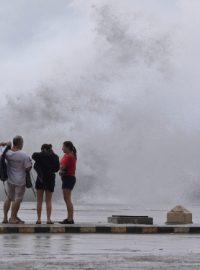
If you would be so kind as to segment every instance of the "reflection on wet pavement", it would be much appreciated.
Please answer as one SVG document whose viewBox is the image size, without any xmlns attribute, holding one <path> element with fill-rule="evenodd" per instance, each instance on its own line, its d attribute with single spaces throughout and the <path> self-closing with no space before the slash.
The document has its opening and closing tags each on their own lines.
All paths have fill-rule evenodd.
<svg viewBox="0 0 200 270">
<path fill-rule="evenodd" d="M 37 234 L 33 235 L 19 234 L 12 234 L 8 235 L 0 235 L 0 270 L 24 270 L 47 269 L 58 270 L 63 269 L 102 270 L 112 269 L 116 270 L 131 269 L 143 270 L 158 269 L 200 269 L 200 235 L 141 235 L 77 234 Z M 76 207 L 76 222 L 91 222 L 102 223 L 106 222 L 108 216 L 115 214 L 149 215 L 154 217 L 154 223 L 164 224 L 167 211 L 173 207 L 170 205 L 149 206 L 146 208 L 141 205 L 82 205 Z M 23 203 L 19 216 L 30 223 L 35 223 L 36 218 L 35 203 Z M 63 219 L 66 212 L 63 202 L 59 204 L 54 204 L 53 219 L 58 220 Z M 199 221 L 199 205 L 194 205 L 189 208 L 193 213 L 195 223 Z M 2 218 L 2 209 L 0 209 L 0 218 Z M 45 213 L 43 213 L 43 219 L 45 222 Z"/>
<path fill-rule="evenodd" d="M 23 269 L 85 269 L 89 270 L 96 269 L 147 269 L 199 269 L 200 265 L 200 260 L 199 256 L 200 250 L 199 244 L 200 236 L 182 235 L 97 235 L 93 234 L 85 235 L 73 235 L 67 234 L 51 235 L 39 234 L 37 235 L 0 235 L 0 252 L 1 256 L 0 263 L 0 269 Z"/>
</svg>

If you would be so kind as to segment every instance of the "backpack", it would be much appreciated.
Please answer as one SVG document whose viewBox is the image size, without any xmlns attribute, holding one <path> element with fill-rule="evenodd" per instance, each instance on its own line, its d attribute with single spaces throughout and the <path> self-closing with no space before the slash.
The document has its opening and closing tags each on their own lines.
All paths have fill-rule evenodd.
<svg viewBox="0 0 200 270">
<path fill-rule="evenodd" d="M 7 146 L 4 151 L 0 157 L 0 180 L 4 182 L 8 179 L 7 170 L 7 165 L 5 156 L 7 151 L 10 150 L 10 146 Z"/>
</svg>

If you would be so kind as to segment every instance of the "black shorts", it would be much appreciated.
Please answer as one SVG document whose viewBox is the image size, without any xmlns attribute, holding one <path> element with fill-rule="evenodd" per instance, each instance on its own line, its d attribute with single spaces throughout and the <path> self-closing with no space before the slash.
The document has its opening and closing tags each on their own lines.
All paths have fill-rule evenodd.
<svg viewBox="0 0 200 270">
<path fill-rule="evenodd" d="M 55 184 L 55 175 L 51 176 L 45 177 L 44 178 L 43 180 L 40 180 L 37 176 L 37 178 L 35 186 L 36 190 L 45 190 L 53 193 L 54 192 Z"/>
<path fill-rule="evenodd" d="M 76 177 L 74 176 L 62 176 L 62 189 L 66 189 L 73 190 L 74 187 L 76 183 Z"/>
</svg>

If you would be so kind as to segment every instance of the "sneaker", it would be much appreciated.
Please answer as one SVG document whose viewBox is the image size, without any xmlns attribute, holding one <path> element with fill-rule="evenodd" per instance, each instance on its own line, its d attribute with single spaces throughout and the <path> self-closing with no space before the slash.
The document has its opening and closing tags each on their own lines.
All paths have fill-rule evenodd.
<svg viewBox="0 0 200 270">
<path fill-rule="evenodd" d="M 17 222 L 18 220 L 19 224 L 25 224 L 25 222 L 18 217 L 17 218 Z"/>
<path fill-rule="evenodd" d="M 59 222 L 59 224 L 75 224 L 74 221 L 74 220 L 69 221 L 68 219 L 64 219 L 63 221 Z"/>
</svg>

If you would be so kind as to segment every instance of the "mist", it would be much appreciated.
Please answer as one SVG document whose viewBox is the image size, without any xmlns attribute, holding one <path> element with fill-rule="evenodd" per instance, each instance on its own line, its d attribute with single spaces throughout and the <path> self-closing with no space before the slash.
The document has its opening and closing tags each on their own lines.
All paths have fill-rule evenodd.
<svg viewBox="0 0 200 270">
<path fill-rule="evenodd" d="M 14 135 L 21 134 L 25 140 L 25 151 L 30 154 L 39 150 L 42 143 L 52 143 L 55 151 L 62 157 L 61 145 L 64 140 L 72 140 L 78 149 L 78 181 L 75 191 L 75 199 L 80 202 L 110 202 L 114 203 L 169 202 L 180 203 L 197 200 L 200 192 L 200 133 L 199 122 L 200 118 L 199 67 L 199 53 L 200 38 L 198 31 L 200 24 L 199 13 L 200 3 L 196 0 L 165 1 L 161 0 L 118 0 L 93 0 L 55 1 L 21 0 L 13 2 L 0 0 L 0 88 L 1 93 L 0 104 L 1 108 L 0 121 L 1 128 L 0 140 L 11 140 Z M 55 197 L 59 198 L 60 184 L 59 178 Z"/>
</svg>

